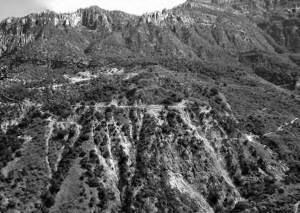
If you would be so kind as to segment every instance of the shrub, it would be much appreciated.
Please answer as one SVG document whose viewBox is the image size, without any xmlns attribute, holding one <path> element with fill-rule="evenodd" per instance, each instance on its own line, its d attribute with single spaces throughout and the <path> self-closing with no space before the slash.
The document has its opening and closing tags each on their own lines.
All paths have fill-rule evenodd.
<svg viewBox="0 0 300 213">
<path fill-rule="evenodd" d="M 208 199 L 208 203 L 212 206 L 215 206 L 218 202 L 220 197 L 218 193 L 214 191 L 212 191 L 209 195 L 207 199 Z"/>
<path fill-rule="evenodd" d="M 15 153 L 15 157 L 19 158 L 22 157 L 23 154 L 21 150 L 19 150 Z"/>
<path fill-rule="evenodd" d="M 63 139 L 65 136 L 66 135 L 68 134 L 68 130 L 58 130 L 56 134 L 56 139 L 59 140 Z"/>
<path fill-rule="evenodd" d="M 96 188 L 102 185 L 101 179 L 97 177 L 89 179 L 88 184 L 91 188 Z"/>
<path fill-rule="evenodd" d="M 279 188 L 278 189 L 278 193 L 280 194 L 284 194 L 285 193 L 285 189 L 281 187 Z"/>
<path fill-rule="evenodd" d="M 47 192 L 42 195 L 41 198 L 45 207 L 49 208 L 54 205 L 55 201 L 53 196 L 50 194 L 51 193 L 47 191 Z"/>
</svg>

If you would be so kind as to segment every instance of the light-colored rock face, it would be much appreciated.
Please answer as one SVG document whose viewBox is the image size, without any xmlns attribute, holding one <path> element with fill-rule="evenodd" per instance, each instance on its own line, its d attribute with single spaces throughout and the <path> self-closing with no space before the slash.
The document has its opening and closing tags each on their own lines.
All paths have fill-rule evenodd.
<svg viewBox="0 0 300 213">
<path fill-rule="evenodd" d="M 250 10 L 257 10 L 257 12 L 261 11 L 265 11 L 268 9 L 283 5 L 285 5 L 285 2 L 280 0 L 188 0 L 185 4 L 186 6 L 191 7 L 197 7 L 202 6 L 220 10 L 228 9 L 233 10 L 231 9 L 236 10 L 240 12 L 246 13 Z"/>
<path fill-rule="evenodd" d="M 171 10 L 162 10 L 164 11 L 159 11 L 143 15 L 141 18 L 142 22 L 144 23 L 153 24 L 159 26 L 165 26 L 168 24 L 181 24 L 189 26 L 190 25 L 195 23 L 195 20 L 187 15 L 183 14 L 177 14 L 175 13 Z"/>
<path fill-rule="evenodd" d="M 49 23 L 55 26 L 63 26 L 64 24 L 68 26 L 75 27 L 82 25 L 88 27 L 93 27 L 96 22 L 100 21 L 104 24 L 108 24 L 108 21 L 104 11 L 100 11 L 87 9 L 85 10 L 79 10 L 73 13 L 58 14 L 54 12 L 50 11 L 46 11 L 36 14 L 32 14 L 26 17 L 22 18 L 9 18 L 3 21 L 1 25 L 5 24 L 8 30 L 11 24 L 17 24 L 19 28 L 23 28 L 30 23 L 31 27 L 36 25 L 38 26 L 42 26 Z"/>
<path fill-rule="evenodd" d="M 193 49 L 194 47 L 212 45 L 234 54 L 242 51 L 248 51 L 256 48 L 269 51 L 274 51 L 274 49 L 254 23 L 250 22 L 249 19 L 261 20 L 269 7 L 280 3 L 273 1 L 251 0 L 247 1 L 227 0 L 191 0 L 171 10 L 165 10 L 142 15 L 138 17 L 115 11 L 109 12 L 96 7 L 92 7 L 87 9 L 81 9 L 73 13 L 56 14 L 50 11 L 46 11 L 36 14 L 32 14 L 23 18 L 10 18 L 5 20 L 1 23 L 0 38 L 0 54 L 9 53 L 13 51 L 21 49 L 27 44 L 35 40 L 39 40 L 47 45 L 50 39 L 55 39 L 50 35 L 61 30 L 61 34 L 65 34 L 64 28 L 74 28 L 76 32 L 86 31 L 84 34 L 74 36 L 74 40 L 72 44 L 66 43 L 67 49 L 71 46 L 75 51 L 80 50 L 81 58 L 87 48 L 93 49 L 104 49 L 100 41 L 92 41 L 96 36 L 91 34 L 96 31 L 100 32 L 99 37 L 103 36 L 102 42 L 107 42 L 103 38 L 107 38 L 111 49 L 115 45 L 123 45 L 126 54 L 130 53 L 136 46 L 149 48 L 153 52 L 157 52 L 157 47 L 159 45 L 159 37 L 171 40 L 176 44 L 175 50 L 162 50 L 174 55 L 187 56 L 195 58 L 198 54 L 203 59 L 207 58 L 207 52 L 199 54 L 203 50 L 197 49 L 197 54 L 182 50 L 186 44 L 179 44 L 179 42 L 186 41 L 185 35 L 188 27 L 189 35 L 196 37 L 187 41 L 189 46 Z M 295 23 L 292 28 L 290 24 L 281 23 L 274 25 L 268 27 L 267 31 L 275 40 L 278 44 L 290 47 L 295 45 L 299 49 L 297 44 L 299 39 L 297 33 L 299 31 Z M 158 33 L 150 32 L 148 28 L 152 25 L 170 30 L 163 36 L 164 32 Z M 79 40 L 85 40 L 77 47 L 77 37 L 87 37 Z M 55 40 L 59 41 L 67 38 L 58 38 Z M 36 49 L 41 49 L 44 47 L 36 47 Z M 139 49 L 138 52 L 146 51 Z M 153 38 L 153 34 L 158 36 Z M 92 46 L 87 46 L 92 42 Z M 96 48 L 96 43 L 100 46 Z"/>
<path fill-rule="evenodd" d="M 1 22 L 0 39 L 0 55 L 6 51 L 11 51 L 17 47 L 19 48 L 24 46 L 34 40 L 39 35 L 34 28 L 42 28 L 47 25 L 59 28 L 70 27 L 74 28 L 79 27 L 85 27 L 93 30 L 103 28 L 111 32 L 112 30 L 112 20 L 104 13 L 107 13 L 103 10 L 95 8 L 90 8 L 85 10 L 79 10 L 73 13 L 58 14 L 54 12 L 50 11 L 46 11 L 36 14 L 32 14 L 27 16 L 23 18 L 9 18 Z"/>
</svg>

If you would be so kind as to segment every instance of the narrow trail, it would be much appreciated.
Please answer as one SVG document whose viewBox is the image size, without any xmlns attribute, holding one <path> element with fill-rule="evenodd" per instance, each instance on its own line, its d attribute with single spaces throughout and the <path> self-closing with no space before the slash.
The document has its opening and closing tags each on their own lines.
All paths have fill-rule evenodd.
<svg viewBox="0 0 300 213">
<path fill-rule="evenodd" d="M 149 109 L 160 110 L 165 108 L 165 106 L 161 105 L 102 105 L 98 104 L 96 105 L 70 105 L 73 107 L 83 107 L 81 106 L 87 107 L 99 109 L 104 108 L 109 108 L 113 107 L 118 108 L 124 108 L 122 109 L 130 108 L 147 109 Z"/>
<path fill-rule="evenodd" d="M 112 107 L 124 109 L 129 108 L 145 109 L 160 110 L 166 109 L 166 106 L 164 105 L 159 105 L 151 104 L 153 105 L 142 104 L 124 105 L 119 105 L 113 101 L 111 103 L 107 104 L 106 102 L 100 103 L 93 105 L 84 105 L 80 104 L 74 105 L 70 105 L 73 107 L 88 107 L 97 109 L 108 108 Z M 187 108 L 186 103 L 185 101 L 182 102 L 172 106 L 168 106 L 169 109 L 180 109 Z"/>
<path fill-rule="evenodd" d="M 45 150 L 45 160 L 49 173 L 49 178 L 52 178 L 52 172 L 49 162 L 49 142 L 53 133 L 55 121 L 53 119 L 49 118 L 48 121 L 49 121 L 48 128 L 49 129 L 47 133 L 46 133 Z"/>
<path fill-rule="evenodd" d="M 279 127 L 278 127 L 277 131 L 267 133 L 262 136 L 266 136 L 277 133 L 281 131 L 284 131 L 284 128 L 295 123 L 299 118 L 296 118 L 291 121 L 284 124 Z"/>
</svg>

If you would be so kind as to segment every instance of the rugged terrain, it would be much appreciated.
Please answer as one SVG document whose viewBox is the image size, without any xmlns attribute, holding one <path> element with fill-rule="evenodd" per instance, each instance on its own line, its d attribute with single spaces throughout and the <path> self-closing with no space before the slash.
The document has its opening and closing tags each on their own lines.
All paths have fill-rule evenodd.
<svg viewBox="0 0 300 213">
<path fill-rule="evenodd" d="M 117 11 L 108 11 L 93 7 L 66 14 L 46 11 L 21 18 L 8 18 L 0 23 L 0 93 L 0 212 L 204 212 L 297 212 L 300 199 L 300 120 L 299 95 L 300 79 L 299 28 L 300 23 L 299 8 L 296 1 L 236 0 L 191 0 L 170 10 L 136 16 Z"/>
</svg>

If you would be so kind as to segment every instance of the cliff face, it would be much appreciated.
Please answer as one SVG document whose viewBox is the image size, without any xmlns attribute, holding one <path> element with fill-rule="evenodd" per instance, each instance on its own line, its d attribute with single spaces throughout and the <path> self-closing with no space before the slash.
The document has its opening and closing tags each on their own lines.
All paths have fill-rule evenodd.
<svg viewBox="0 0 300 213">
<path fill-rule="evenodd" d="M 111 12 L 103 10 L 97 7 L 93 7 L 86 9 L 81 9 L 73 13 L 63 14 L 57 14 L 51 11 L 47 11 L 37 14 L 32 14 L 23 18 L 8 18 L 1 23 L 1 30 L 0 34 L 1 42 L 1 55 L 22 49 L 26 45 L 42 37 L 47 38 L 46 30 L 53 27 L 62 31 L 71 28 L 84 30 L 85 29 L 97 31 L 101 29 L 101 33 L 113 33 L 138 31 L 142 29 L 147 32 L 152 24 L 166 28 L 172 34 L 176 30 L 183 30 L 187 27 L 191 28 L 189 33 L 196 33 L 198 39 L 203 39 L 209 44 L 225 50 L 231 49 L 238 50 L 243 47 L 242 51 L 249 50 L 255 48 L 271 50 L 274 45 L 265 39 L 261 32 L 250 21 L 240 19 L 242 15 L 247 17 L 259 24 L 276 42 L 280 46 L 294 47 L 297 42 L 297 31 L 298 23 L 296 18 L 292 19 L 292 14 L 296 15 L 298 10 L 297 4 L 289 3 L 287 6 L 285 1 L 237 1 L 227 0 L 225 1 L 188 1 L 184 4 L 171 10 L 166 10 L 145 15 L 138 17 L 119 12 Z M 200 31 L 213 31 L 213 35 L 203 35 Z M 174 39 L 182 41 L 182 37 L 176 34 Z M 220 42 L 224 36 L 228 38 L 221 43 L 227 45 L 221 45 Z M 90 43 L 92 39 L 83 34 Z M 277 13 L 279 7 L 282 12 L 281 14 Z M 123 39 L 129 39 L 129 38 L 122 34 Z M 264 13 L 271 16 L 266 19 Z M 236 17 L 228 12 L 241 16 L 237 17 Z M 229 29 L 224 29 L 227 25 L 227 21 Z M 199 29 L 194 32 L 193 28 Z M 85 50 L 86 46 L 80 48 Z M 193 45 L 187 45 L 193 48 Z"/>
<path fill-rule="evenodd" d="M 256 1 L 227 1 L 223 2 L 205 1 L 189 1 L 173 9 L 144 15 L 139 17 L 115 11 L 111 12 L 103 10 L 97 7 L 93 7 L 86 9 L 81 9 L 74 13 L 60 14 L 48 11 L 37 14 L 32 14 L 23 18 L 10 18 L 3 21 L 0 27 L 0 55 L 7 55 L 13 52 L 18 54 L 22 60 L 29 60 L 46 61 L 55 60 L 71 62 L 70 56 L 77 61 L 81 58 L 88 60 L 92 55 L 107 54 L 103 52 L 109 45 L 111 50 L 107 55 L 115 55 L 142 54 L 148 57 L 159 55 L 176 57 L 208 59 L 206 57 L 220 59 L 229 54 L 234 57 L 243 52 L 258 49 L 270 52 L 282 52 L 286 49 L 294 52 L 298 52 L 298 23 L 296 17 L 298 11 L 296 6 L 283 6 L 284 2 Z M 60 55 L 53 53 L 52 48 L 61 48 Z M 68 39 L 68 43 L 59 42 L 64 39 Z M 36 56 L 32 53 L 40 51 Z M 111 49 L 112 45 L 118 49 Z M 276 13 L 279 9 L 282 13 Z"/>
<path fill-rule="evenodd" d="M 42 41 L 37 48 L 43 48 L 43 46 L 50 46 L 52 36 L 55 36 L 58 40 L 56 33 L 63 34 L 62 37 L 65 38 L 69 35 L 65 33 L 65 30 L 72 28 L 80 29 L 80 28 L 84 27 L 88 30 L 98 30 L 100 29 L 109 33 L 112 31 L 112 24 L 125 24 L 127 19 L 132 19 L 132 16 L 122 13 L 116 13 L 120 16 L 114 17 L 109 16 L 108 12 L 97 7 L 93 7 L 86 9 L 81 9 L 74 13 L 60 14 L 50 11 L 45 11 L 38 14 L 32 14 L 23 18 L 9 18 L 3 21 L 0 26 L 1 30 L 0 35 L 1 55 L 18 51 L 25 47 L 34 43 L 37 41 Z M 86 37 L 79 32 L 74 32 L 73 37 L 83 37 L 78 44 L 78 40 L 73 42 L 71 40 L 68 48 L 73 48 L 75 45 L 78 52 L 83 52 L 90 40 L 89 36 Z M 60 43 L 57 41 L 54 43 Z M 42 42 L 45 45 L 41 45 Z M 56 45 L 60 44 L 53 44 Z"/>
<path fill-rule="evenodd" d="M 25 58 L 29 54 L 24 50 L 25 46 L 37 46 L 32 50 L 45 48 L 44 53 L 53 45 L 57 48 L 63 48 L 66 53 L 70 48 L 77 58 L 83 57 L 86 52 L 99 54 L 99 48 L 93 49 L 95 43 L 104 42 L 114 46 L 122 46 L 125 52 L 139 54 L 143 51 L 145 55 L 152 57 L 159 52 L 164 55 L 168 55 L 180 57 L 192 57 L 205 59 L 205 54 L 220 58 L 216 52 L 228 53 L 234 55 L 257 48 L 271 52 L 285 47 L 297 53 L 298 30 L 297 19 L 290 17 L 293 10 L 297 14 L 297 7 L 283 7 L 283 2 L 263 1 L 221 1 L 189 1 L 173 9 L 144 15 L 140 17 L 130 15 L 120 12 L 109 12 L 96 7 L 81 9 L 74 13 L 62 14 L 46 11 L 39 14 L 32 14 L 23 18 L 10 18 L 2 21 L 0 34 L 1 55 L 6 55 L 12 52 L 26 52 L 19 54 Z M 70 40 L 68 46 L 52 40 L 54 36 L 57 40 L 66 39 Z M 278 8 L 277 4 L 284 8 L 282 15 L 275 12 Z M 266 19 L 264 14 L 270 14 L 270 17 Z M 48 55 L 49 60 L 56 57 Z M 61 61 L 68 55 L 61 56 Z M 118 54 L 115 49 L 112 54 Z M 170 51 L 164 51 L 167 47 Z M 253 24 L 248 18 L 255 22 Z M 261 28 L 257 28 L 256 23 Z M 89 58 L 89 54 L 84 57 Z M 57 38 L 58 33 L 61 37 Z"/>
<path fill-rule="evenodd" d="M 86 42 L 80 41 L 72 42 L 69 48 L 76 46 L 77 52 L 84 53 L 89 46 L 87 44 L 99 41 L 95 40 L 96 35 L 102 39 L 110 40 L 115 45 L 121 45 L 130 51 L 139 53 L 148 49 L 147 56 L 153 56 L 158 49 L 162 51 L 168 47 L 172 56 L 186 57 L 189 55 L 195 57 L 199 57 L 199 52 L 203 47 L 196 43 L 205 43 L 204 52 L 208 51 L 212 48 L 225 52 L 237 52 L 237 50 L 246 51 L 255 47 L 266 50 L 273 51 L 271 47 L 258 29 L 245 19 L 239 19 L 220 10 L 218 14 L 212 10 L 206 10 L 205 7 L 194 10 L 190 10 L 185 7 L 179 7 L 172 10 L 166 10 L 137 17 L 118 12 L 108 12 L 96 7 L 79 10 L 77 12 L 68 14 L 58 14 L 48 11 L 38 14 L 33 14 L 23 18 L 13 18 L 5 20 L 1 23 L 1 51 L 2 55 L 17 51 L 22 51 L 23 47 L 33 44 L 38 40 L 43 40 L 43 46 L 49 46 L 52 37 L 59 32 L 64 38 L 69 37 L 81 37 Z M 187 32 L 189 35 L 189 41 L 186 40 Z M 153 29 L 153 25 L 161 28 Z M 72 31 L 65 35 L 66 30 Z M 42 48 L 40 44 L 36 49 Z M 186 44 L 190 50 L 186 50 Z M 112 34 L 115 37 L 111 40 Z M 118 34 L 119 38 L 115 39 Z M 56 44 L 58 47 L 62 45 Z"/>
</svg>

